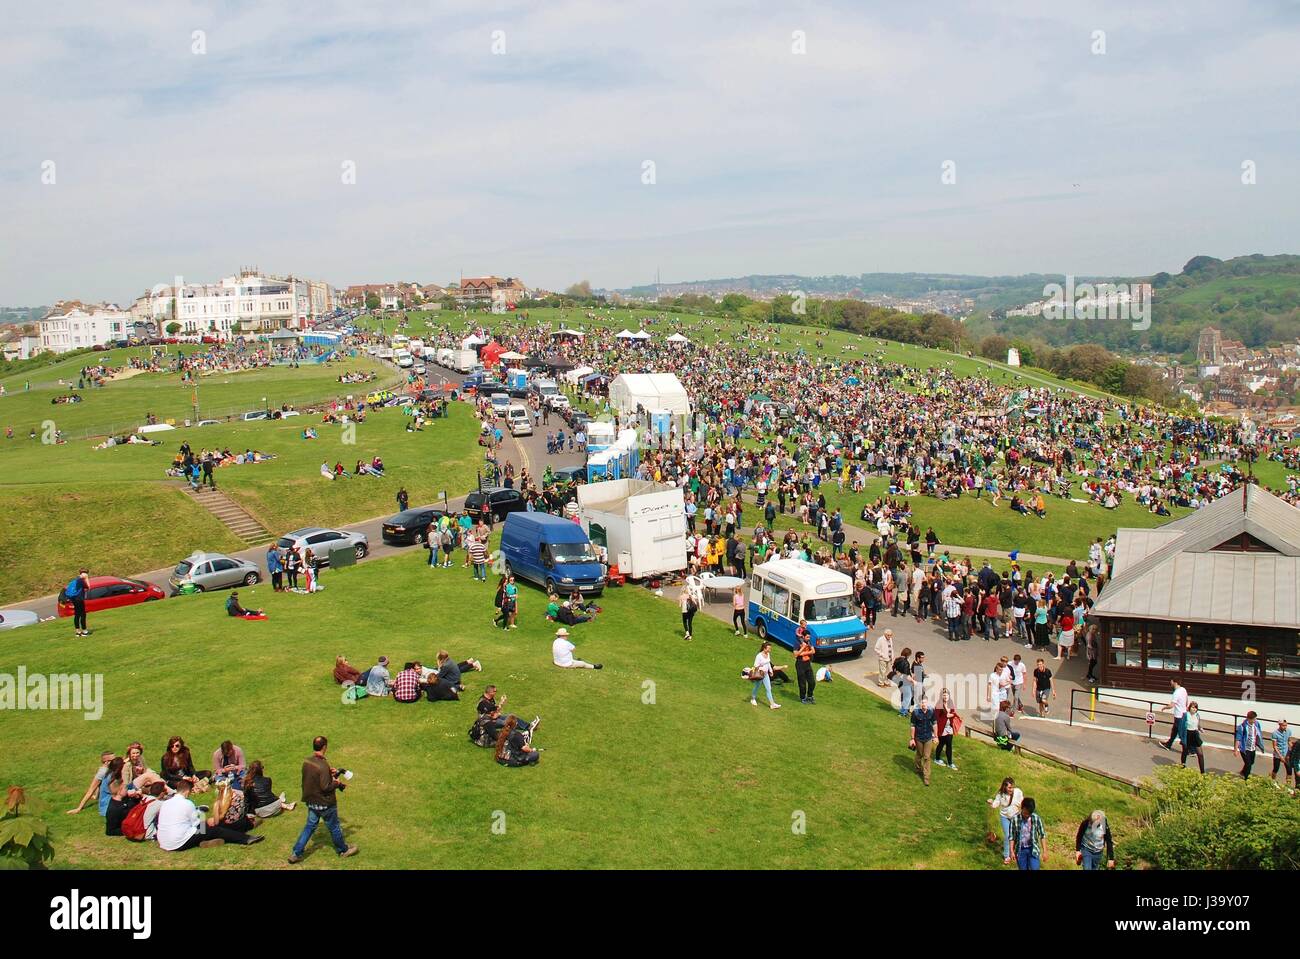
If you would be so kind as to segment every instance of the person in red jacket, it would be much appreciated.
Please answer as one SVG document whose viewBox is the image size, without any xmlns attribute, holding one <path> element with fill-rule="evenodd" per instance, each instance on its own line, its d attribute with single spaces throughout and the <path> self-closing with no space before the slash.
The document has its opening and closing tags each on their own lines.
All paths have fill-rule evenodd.
<svg viewBox="0 0 1300 959">
<path fill-rule="evenodd" d="M 996 590 L 989 590 L 983 597 L 981 601 L 981 611 L 983 615 L 984 634 L 986 641 L 998 639 L 997 632 L 1000 616 L 1000 601 Z"/>
<path fill-rule="evenodd" d="M 937 746 L 935 752 L 935 762 L 939 765 L 957 772 L 958 768 L 953 761 L 952 745 L 953 737 L 960 730 L 961 720 L 955 708 L 955 703 L 948 689 L 944 688 L 941 692 L 935 708 Z M 946 750 L 946 763 L 944 758 Z"/>
</svg>

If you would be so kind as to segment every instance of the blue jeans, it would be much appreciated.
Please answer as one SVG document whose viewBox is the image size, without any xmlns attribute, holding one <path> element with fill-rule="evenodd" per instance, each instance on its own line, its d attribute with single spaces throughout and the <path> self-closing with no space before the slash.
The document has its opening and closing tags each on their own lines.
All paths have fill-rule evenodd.
<svg viewBox="0 0 1300 959">
<path fill-rule="evenodd" d="M 474 563 L 474 578 L 482 581 L 486 581 L 487 575 L 486 576 L 487 567 L 487 563 Z"/>
<path fill-rule="evenodd" d="M 772 704 L 773 700 L 770 677 L 764 674 L 761 679 L 754 682 L 751 693 L 751 700 L 756 700 L 759 688 L 763 687 L 765 691 L 768 702 Z"/>
<path fill-rule="evenodd" d="M 1018 869 L 1022 871 L 1040 871 L 1040 861 L 1039 856 L 1034 855 L 1032 848 L 1018 848 L 1016 858 Z"/>
<path fill-rule="evenodd" d="M 1085 848 L 1081 850 L 1082 854 L 1082 868 L 1089 871 L 1102 869 L 1104 865 L 1104 851 L 1093 852 Z"/>
<path fill-rule="evenodd" d="M 908 680 L 900 683 L 900 715 L 905 716 L 909 713 L 912 704 L 913 696 L 913 686 L 912 681 Z"/>
<path fill-rule="evenodd" d="M 293 848 L 293 856 L 301 856 L 308 842 L 315 831 L 320 821 L 324 821 L 331 835 L 334 847 L 337 853 L 342 854 L 348 848 L 344 838 L 336 807 L 324 807 L 323 811 L 319 812 L 309 805 L 306 822 Z"/>
<path fill-rule="evenodd" d="M 1016 820 L 1005 816 L 1000 816 L 1003 834 L 1003 849 L 1004 859 L 1010 859 L 1011 855 L 1011 846 L 1012 840 L 1016 826 Z"/>
</svg>

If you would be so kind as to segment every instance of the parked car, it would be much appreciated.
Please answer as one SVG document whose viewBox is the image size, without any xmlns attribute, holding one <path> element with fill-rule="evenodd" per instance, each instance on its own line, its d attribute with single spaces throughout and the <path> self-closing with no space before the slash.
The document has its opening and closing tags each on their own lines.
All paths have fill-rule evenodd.
<svg viewBox="0 0 1300 959">
<path fill-rule="evenodd" d="M 516 437 L 533 435 L 533 429 L 530 420 L 525 418 L 520 420 L 512 419 L 509 424 L 511 435 Z"/>
<path fill-rule="evenodd" d="M 134 605 L 145 602 L 163 599 L 165 595 L 162 589 L 153 584 L 142 581 L 108 576 L 94 576 L 89 578 L 89 588 L 86 594 L 85 605 L 88 613 Z M 74 608 L 65 591 L 61 590 L 57 598 L 57 612 L 59 617 L 68 617 L 74 615 Z"/>
<path fill-rule="evenodd" d="M 422 541 L 428 528 L 446 514 L 444 510 L 432 508 L 411 508 L 385 519 L 382 525 L 382 538 L 385 543 L 407 545 Z"/>
<path fill-rule="evenodd" d="M 253 421 L 266 420 L 270 418 L 270 414 L 265 410 L 257 410 L 246 412 L 242 417 L 243 421 Z"/>
<path fill-rule="evenodd" d="M 35 624 L 39 621 L 39 614 L 25 610 L 8 610 L 0 612 L 0 630 L 7 630 Z"/>
<path fill-rule="evenodd" d="M 498 522 L 511 513 L 525 511 L 526 502 L 519 490 L 500 487 L 484 487 L 469 493 L 465 500 L 464 509 L 471 517 L 489 519 Z"/>
<path fill-rule="evenodd" d="M 554 482 L 558 485 L 578 485 L 587 483 L 587 468 L 584 464 L 579 466 L 566 466 L 557 468 L 552 471 Z"/>
<path fill-rule="evenodd" d="M 251 587 L 261 581 L 261 570 L 255 563 L 218 553 L 204 552 L 195 552 L 177 565 L 168 579 L 174 594 L 182 591 L 183 587 L 190 586 L 199 591 L 234 587 L 240 585 Z"/>
<path fill-rule="evenodd" d="M 215 425 L 219 425 L 219 421 L 214 419 L 205 419 L 197 422 L 195 425 L 200 427 L 205 426 Z"/>
<path fill-rule="evenodd" d="M 549 396 L 546 400 L 547 404 L 554 410 L 561 411 L 568 410 L 571 404 L 567 396 L 561 393 L 557 393 Z"/>
<path fill-rule="evenodd" d="M 354 549 L 358 559 L 364 558 L 368 553 L 368 538 L 361 533 L 314 527 L 308 527 L 285 534 L 276 541 L 279 548 L 301 550 L 308 547 L 312 550 L 318 566 L 329 566 L 329 552 L 342 547 L 350 547 Z"/>
</svg>

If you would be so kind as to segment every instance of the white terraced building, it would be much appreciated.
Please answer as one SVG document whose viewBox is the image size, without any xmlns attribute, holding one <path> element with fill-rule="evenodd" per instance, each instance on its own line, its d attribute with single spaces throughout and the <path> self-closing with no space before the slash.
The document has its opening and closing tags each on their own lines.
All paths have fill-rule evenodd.
<svg viewBox="0 0 1300 959">
<path fill-rule="evenodd" d="M 212 284 L 185 284 L 179 287 L 161 286 L 140 297 L 133 308 L 133 313 L 156 322 L 163 330 L 172 322 L 180 323 L 180 335 L 212 335 L 225 339 L 245 334 L 272 332 L 285 329 L 305 329 L 334 309 L 335 293 L 325 282 L 264 275 L 252 270 L 245 270 Z"/>
<path fill-rule="evenodd" d="M 58 353 L 95 346 L 103 346 L 117 340 L 126 339 L 131 333 L 132 315 L 110 304 L 89 306 L 79 303 L 64 304 L 59 302 L 39 323 L 40 349 Z"/>
</svg>

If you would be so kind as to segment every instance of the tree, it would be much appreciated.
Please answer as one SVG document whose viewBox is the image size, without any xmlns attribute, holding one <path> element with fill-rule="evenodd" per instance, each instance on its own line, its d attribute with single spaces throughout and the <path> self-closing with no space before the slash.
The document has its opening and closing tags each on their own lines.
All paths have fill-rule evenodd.
<svg viewBox="0 0 1300 959">
<path fill-rule="evenodd" d="M 380 305 L 380 300 L 377 294 L 373 293 L 367 293 L 365 297 L 365 305 L 367 310 L 373 311 L 378 309 Z"/>
<path fill-rule="evenodd" d="M 181 324 L 175 321 L 172 321 L 167 324 L 164 331 L 171 336 L 175 336 L 182 329 Z"/>
<path fill-rule="evenodd" d="M 980 343 L 979 348 L 980 355 L 991 360 L 1005 361 L 1011 343 L 1006 337 L 995 334 L 984 338 Z M 1022 362 L 1028 363 L 1022 352 Z"/>
<path fill-rule="evenodd" d="M 750 298 L 742 294 L 736 293 L 729 293 L 724 296 L 721 302 L 723 310 L 734 313 L 739 311 L 751 302 Z"/>
<path fill-rule="evenodd" d="M 592 294 L 590 282 L 585 279 L 577 283 L 570 285 L 565 291 L 566 296 L 583 299 L 590 298 Z"/>
</svg>

